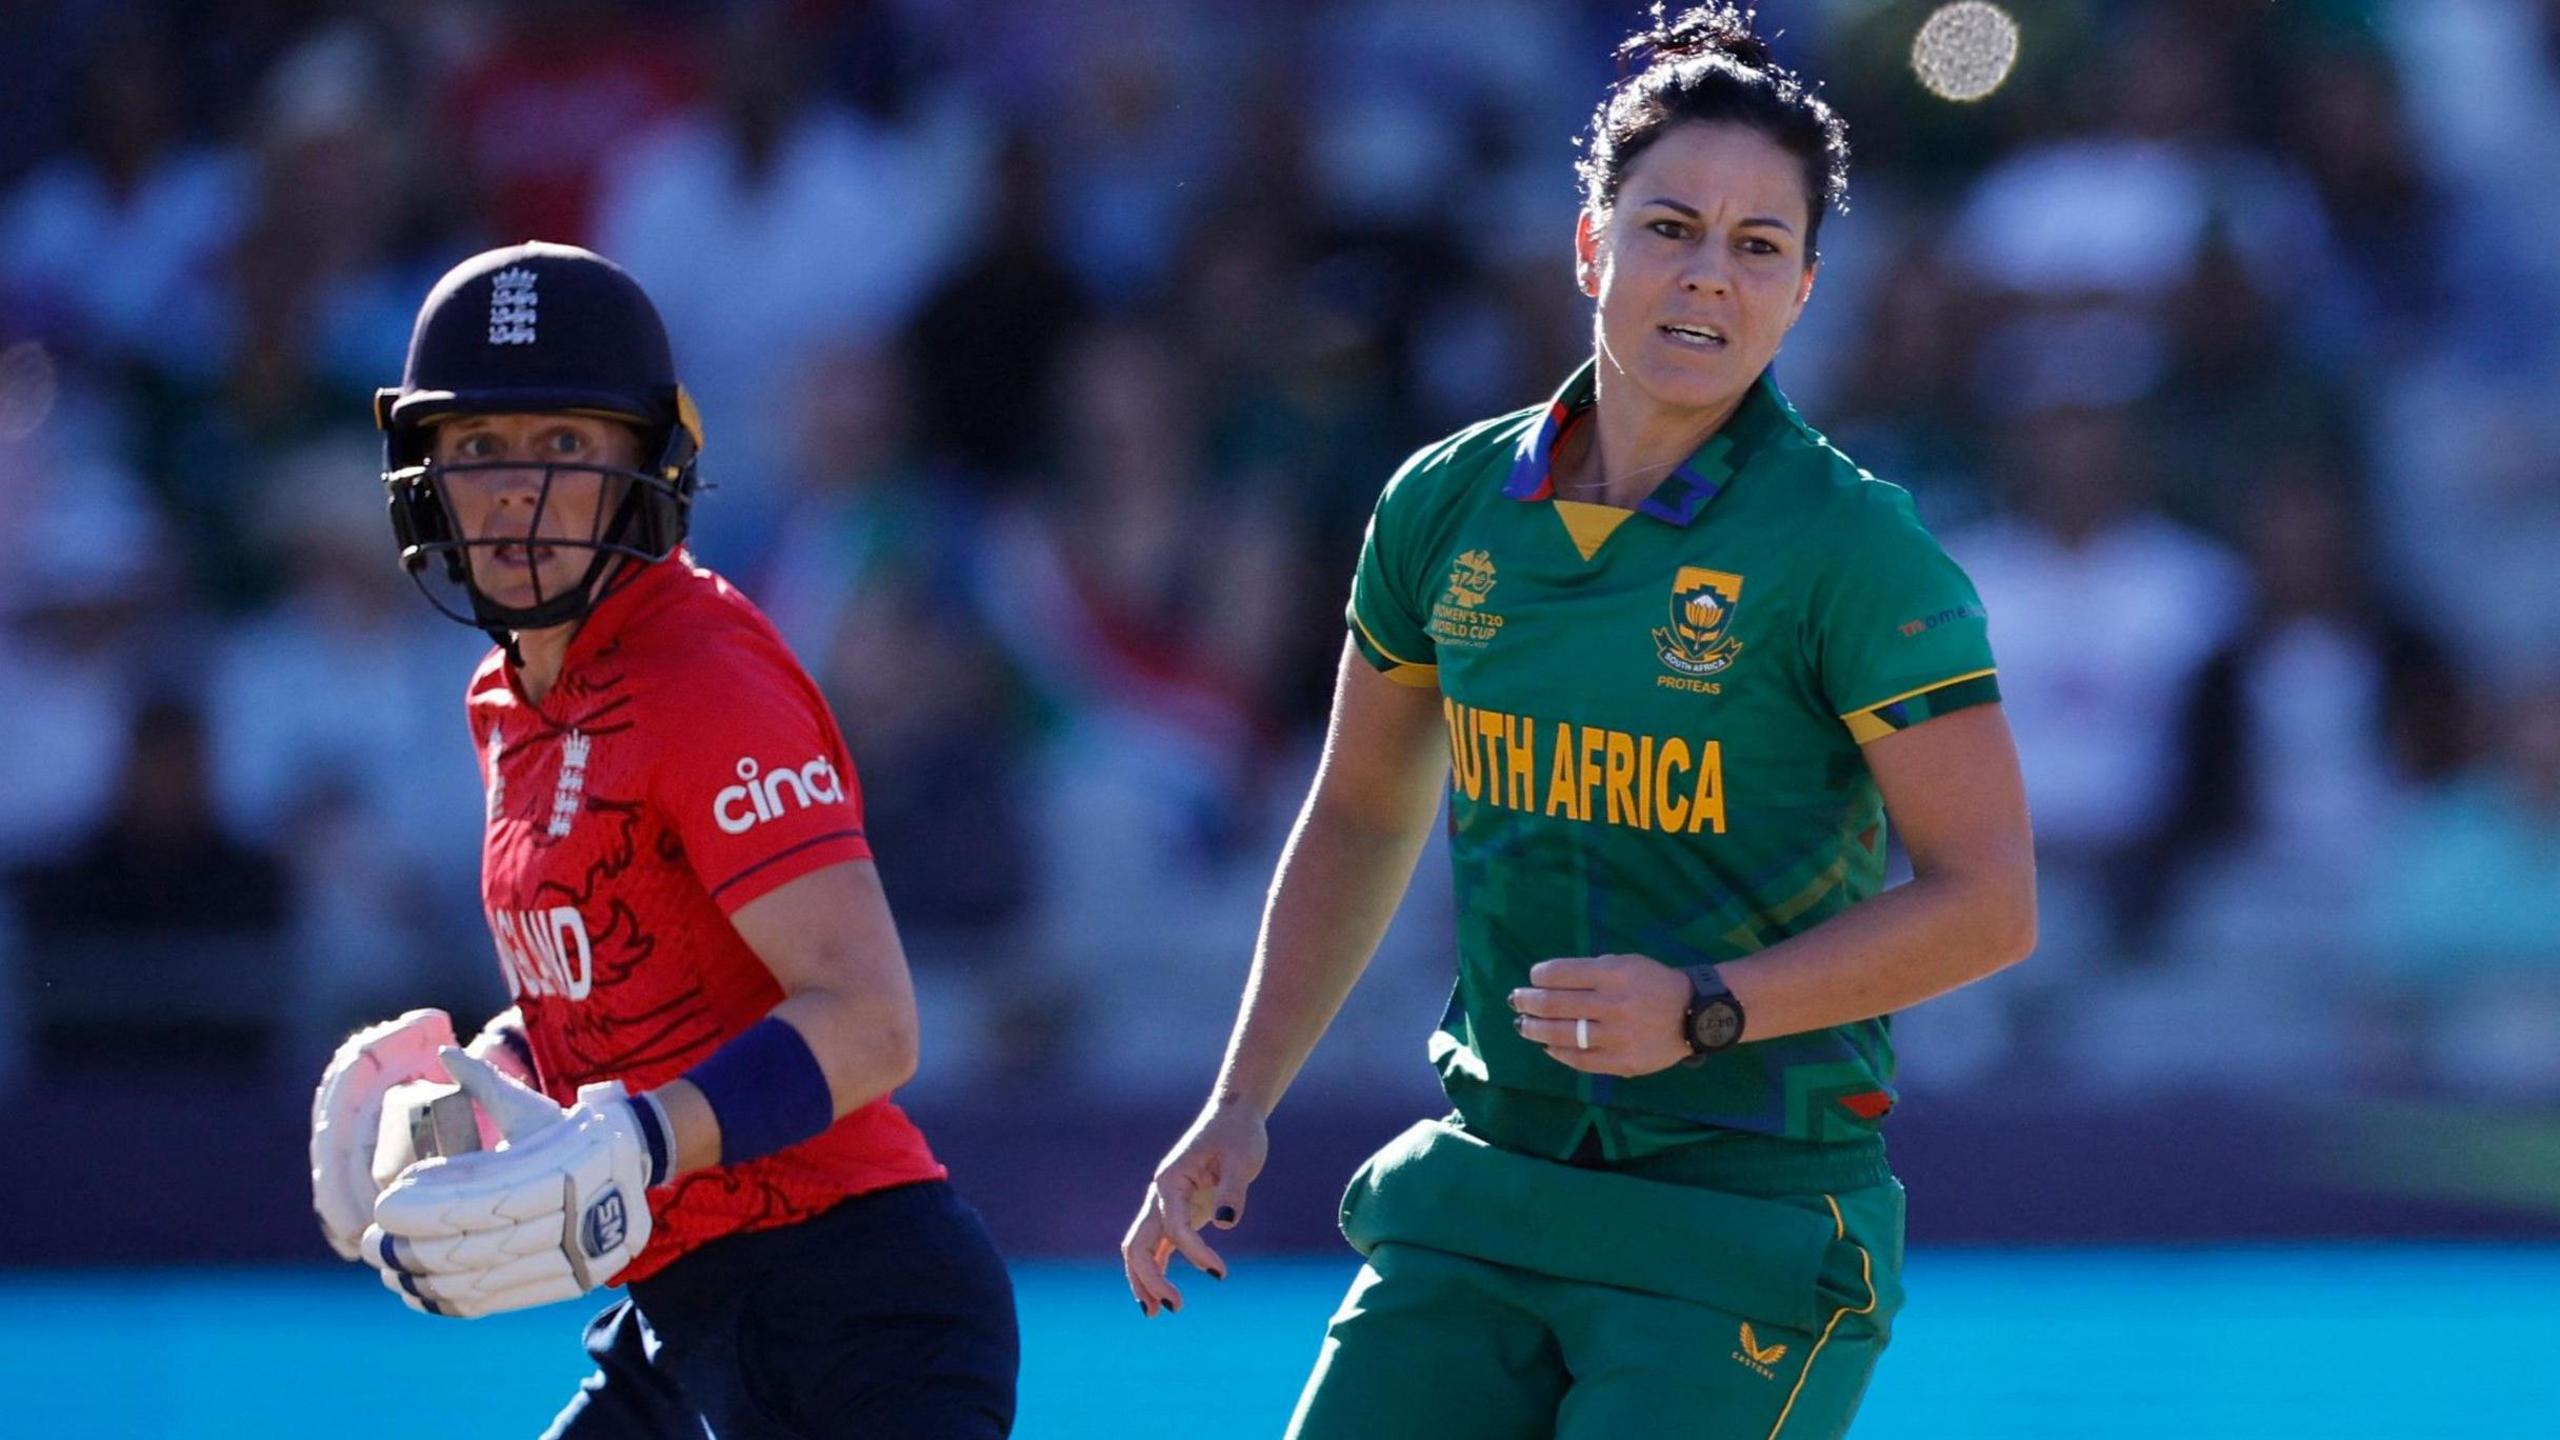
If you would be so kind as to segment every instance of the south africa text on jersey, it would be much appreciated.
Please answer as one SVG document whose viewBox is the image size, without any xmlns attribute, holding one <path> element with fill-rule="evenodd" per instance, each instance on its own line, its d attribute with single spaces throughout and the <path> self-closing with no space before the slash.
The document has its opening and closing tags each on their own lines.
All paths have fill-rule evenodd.
<svg viewBox="0 0 2560 1440">
<path fill-rule="evenodd" d="M 1443 707 L 1451 748 L 1453 794 L 1501 808 L 1663 833 L 1726 833 L 1726 797 L 1720 741 L 1643 735 L 1562 721 L 1551 722 L 1463 705 L 1444 697 Z"/>
</svg>

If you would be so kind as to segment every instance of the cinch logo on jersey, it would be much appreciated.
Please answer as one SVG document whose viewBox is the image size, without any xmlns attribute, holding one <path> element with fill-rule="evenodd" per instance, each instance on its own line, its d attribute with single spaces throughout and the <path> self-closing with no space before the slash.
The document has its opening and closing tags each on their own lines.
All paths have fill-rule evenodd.
<svg viewBox="0 0 2560 1440">
<path fill-rule="evenodd" d="M 766 773 L 752 757 L 737 761 L 736 772 L 742 783 L 718 791 L 713 804 L 715 822 L 724 833 L 741 835 L 756 825 L 783 816 L 786 791 L 793 811 L 816 804 L 842 802 L 845 798 L 839 774 L 823 755 L 796 769 L 780 766 Z"/>
<path fill-rule="evenodd" d="M 1444 697 L 1444 717 L 1451 745 L 1453 792 L 1497 807 L 1661 833 L 1726 833 L 1726 805 L 1720 741 L 1651 736 L 1562 722 L 1547 722 L 1464 705 Z"/>
<path fill-rule="evenodd" d="M 533 344 L 536 339 L 538 297 L 536 293 L 537 273 L 526 267 L 512 266 L 493 275 L 487 332 L 489 345 Z"/>
<path fill-rule="evenodd" d="M 513 998 L 564 996 L 571 1001 L 584 1001 L 592 987 L 592 955 L 588 935 L 576 907 L 564 906 L 536 911 L 490 911 L 489 918 L 504 976 Z"/>
</svg>

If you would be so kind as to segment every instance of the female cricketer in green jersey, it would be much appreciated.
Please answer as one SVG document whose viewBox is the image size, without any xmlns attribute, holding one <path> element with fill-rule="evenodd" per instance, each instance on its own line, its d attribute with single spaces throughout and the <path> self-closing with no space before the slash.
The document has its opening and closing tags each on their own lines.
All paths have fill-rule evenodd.
<svg viewBox="0 0 2560 1440">
<path fill-rule="evenodd" d="M 1827 105 L 1774 61 L 1733 5 L 1654 19 L 1621 53 L 1629 69 L 1594 115 L 1575 242 L 1581 286 L 1596 301 L 1595 356 L 1550 402 L 1470 428 L 1413 456 L 1383 492 L 1359 561 L 1327 750 L 1275 882 L 1240 1015 L 1211 1099 L 1156 1172 L 1122 1252 L 1141 1309 L 1178 1309 L 1172 1254 L 1222 1279 L 1226 1265 L 1201 1231 L 1235 1226 L 1267 1153 L 1265 1120 L 1365 965 L 1409 877 L 1447 779 L 1459 924 L 1457 986 L 1430 1048 L 1455 1112 L 1415 1126 L 1362 1166 L 1343 1202 L 1343 1230 L 1367 1261 L 1332 1322 L 1289 1432 L 1299 1437 L 1819 1437 L 1845 1432 L 1899 1308 L 1903 1205 L 1878 1132 L 1893 1103 L 1889 1015 L 2019 960 L 2034 944 L 2032 840 L 1978 597 L 1896 488 L 1864 474 L 1796 416 L 1767 369 L 1814 287 L 1818 223 L 1845 186 L 1845 131 Z M 1888 812 L 1912 860 L 1913 880 L 1882 894 Z"/>
</svg>

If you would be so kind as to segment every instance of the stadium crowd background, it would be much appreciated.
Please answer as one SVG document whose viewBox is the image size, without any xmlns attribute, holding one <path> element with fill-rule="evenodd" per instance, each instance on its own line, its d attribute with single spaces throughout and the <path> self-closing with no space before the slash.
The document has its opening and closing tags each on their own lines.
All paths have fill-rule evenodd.
<svg viewBox="0 0 2560 1440">
<path fill-rule="evenodd" d="M 694 549 L 767 608 L 831 696 L 860 766 L 874 845 L 918 972 L 928 1030 L 915 1104 L 1042 1114 L 1178 1113 L 1197 1098 L 1229 1022 L 1268 870 L 1310 770 L 1366 508 L 1401 456 L 1465 422 L 1542 400 L 1590 342 L 1569 266 L 1574 146 L 1631 6 L 1518 0 L 918 0 L 750 5 L 171 1 L 6 7 L 11 96 L 0 121 L 0 1091 L 41 1110 L 103 1074 L 223 1075 L 289 1125 L 329 1045 L 354 1024 L 435 1002 L 467 1022 L 505 1003 L 475 899 L 481 796 L 457 702 L 484 639 L 429 612 L 394 565 L 367 400 L 396 375 L 417 299 L 461 255 L 528 236 L 589 244 L 627 264 L 661 306 L 710 433 Z M 1852 122 L 1852 210 L 1831 222 L 1817 297 L 1779 366 L 1797 406 L 1870 470 L 1904 485 L 1986 594 L 2041 841 L 2045 943 L 2027 965 L 1897 1022 L 1908 1100 L 2029 1096 L 2094 1107 L 2277 1092 L 2303 1100 L 2560 1101 L 2560 245 L 2560 4 L 2552 0 L 2018 0 L 2020 69 L 1984 104 L 1934 100 L 1908 70 L 1919 0 L 1763 0 L 1764 17 Z M 1298 1092 L 1404 1117 L 1435 1094 L 1420 1042 L 1449 982 L 1445 862 L 1434 854 L 1362 992 Z"/>
</svg>

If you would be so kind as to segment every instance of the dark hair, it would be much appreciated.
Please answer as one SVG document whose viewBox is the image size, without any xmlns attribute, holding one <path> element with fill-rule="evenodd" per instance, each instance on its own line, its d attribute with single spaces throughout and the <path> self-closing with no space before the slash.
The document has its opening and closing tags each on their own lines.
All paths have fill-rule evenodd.
<svg viewBox="0 0 2560 1440">
<path fill-rule="evenodd" d="M 1768 44 L 1751 29 L 1757 12 L 1723 0 L 1686 9 L 1667 20 L 1662 2 L 1650 6 L 1651 24 L 1628 38 L 1615 52 L 1622 73 L 1595 110 L 1577 167 L 1587 209 L 1602 213 L 1615 203 L 1624 176 L 1638 156 L 1673 125 L 1688 122 L 1732 123 L 1756 130 L 1798 158 L 1802 168 L 1808 210 L 1807 257 L 1815 256 L 1818 232 L 1827 208 L 1846 209 L 1848 147 L 1845 122 L 1800 77 L 1778 64 Z"/>
</svg>

